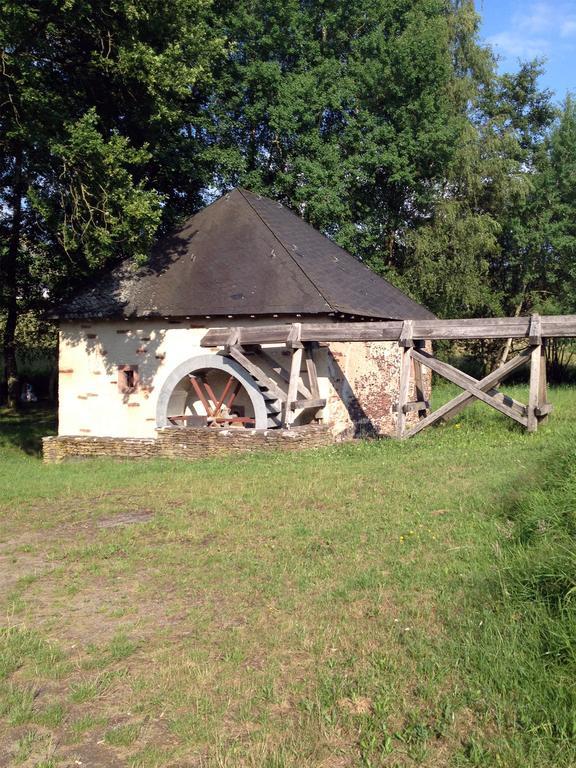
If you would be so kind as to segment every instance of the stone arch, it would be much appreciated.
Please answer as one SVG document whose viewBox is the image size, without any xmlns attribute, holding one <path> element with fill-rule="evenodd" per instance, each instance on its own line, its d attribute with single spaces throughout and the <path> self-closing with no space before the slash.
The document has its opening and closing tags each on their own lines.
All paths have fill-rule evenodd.
<svg viewBox="0 0 576 768">
<path fill-rule="evenodd" d="M 215 369 L 225 372 L 241 382 L 251 401 L 254 411 L 256 429 L 267 429 L 268 414 L 265 401 L 261 391 L 248 372 L 235 361 L 218 354 L 206 354 L 193 357 L 181 363 L 172 370 L 163 383 L 159 392 L 156 409 L 156 428 L 166 427 L 170 425 L 168 419 L 168 409 L 171 397 L 174 391 L 183 378 L 196 371 Z"/>
</svg>

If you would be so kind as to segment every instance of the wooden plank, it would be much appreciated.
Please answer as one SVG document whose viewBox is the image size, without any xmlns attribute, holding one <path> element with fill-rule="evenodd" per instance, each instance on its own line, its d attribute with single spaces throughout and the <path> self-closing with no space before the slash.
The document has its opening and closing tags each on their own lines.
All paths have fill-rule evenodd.
<svg viewBox="0 0 576 768">
<path fill-rule="evenodd" d="M 404 408 L 408 401 L 409 390 L 410 386 L 410 380 L 412 357 L 414 350 L 408 346 L 402 346 L 401 349 L 399 390 L 398 397 L 396 431 L 397 437 L 401 439 L 404 435 L 406 420 L 406 415 Z"/>
<path fill-rule="evenodd" d="M 310 399 L 296 400 L 290 403 L 290 407 L 292 410 L 303 409 L 308 409 L 312 408 L 318 410 L 326 406 L 326 399 L 316 398 L 318 399 Z"/>
<path fill-rule="evenodd" d="M 424 363 L 425 365 L 468 392 L 474 397 L 489 405 L 504 414 L 526 426 L 526 418 L 518 414 L 517 410 L 492 396 L 478 387 L 479 382 L 461 371 L 446 363 L 438 360 L 429 354 L 422 351 L 413 350 L 412 354 L 417 359 Z M 498 369 L 500 374 L 501 369 Z"/>
<path fill-rule="evenodd" d="M 298 380 L 300 376 L 301 370 L 303 347 L 301 346 L 295 348 L 292 354 L 290 377 L 286 399 L 286 405 L 284 415 L 284 426 L 289 427 L 293 419 L 294 414 L 292 408 L 292 403 L 297 400 Z"/>
<path fill-rule="evenodd" d="M 249 359 L 236 347 L 231 347 L 228 354 L 241 365 L 264 386 L 278 399 L 285 403 L 286 395 L 282 389 L 258 366 Z"/>
<path fill-rule="evenodd" d="M 542 419 L 548 416 L 553 410 L 553 405 L 550 403 L 545 403 L 535 409 L 536 415 Z"/>
<path fill-rule="evenodd" d="M 530 317 L 512 317 L 510 318 L 485 318 L 440 320 L 436 319 L 424 320 L 413 320 L 413 339 L 448 340 L 487 338 L 529 338 Z M 321 342 L 340 341 L 399 341 L 404 321 L 302 323 L 300 329 L 300 342 L 315 341 Z M 284 344 L 288 342 L 291 326 L 287 324 L 243 327 L 238 328 L 238 343 L 275 343 Z M 576 315 L 540 316 L 541 336 L 546 337 L 576 337 Z M 200 342 L 203 347 L 225 346 L 231 335 L 229 328 L 210 329 Z"/>
<path fill-rule="evenodd" d="M 257 355 L 264 360 L 275 373 L 287 383 L 289 382 L 289 372 L 264 349 L 259 349 Z M 300 380 L 298 383 L 298 391 L 307 399 L 312 399 L 314 395 Z"/>
<path fill-rule="evenodd" d="M 320 394 L 317 371 L 316 358 L 317 342 L 309 342 L 305 344 L 306 356 L 306 365 L 311 395 L 310 399 L 320 399 Z"/>
<path fill-rule="evenodd" d="M 532 347 L 531 354 L 530 373 L 528 412 L 528 417 L 527 426 L 528 432 L 536 432 L 538 427 L 538 417 L 535 410 L 540 407 L 541 403 L 539 402 L 540 382 L 542 355 L 542 344 L 537 344 Z"/>
</svg>

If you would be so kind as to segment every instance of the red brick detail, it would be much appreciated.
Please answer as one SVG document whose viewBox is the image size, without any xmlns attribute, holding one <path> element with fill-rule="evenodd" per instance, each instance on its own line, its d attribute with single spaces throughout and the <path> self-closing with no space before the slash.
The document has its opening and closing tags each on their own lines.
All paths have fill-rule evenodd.
<svg viewBox="0 0 576 768">
<path fill-rule="evenodd" d="M 140 407 L 140 403 L 139 403 L 131 402 L 133 403 L 128 403 L 128 407 Z"/>
<path fill-rule="evenodd" d="M 59 374 L 72 374 L 74 371 L 74 369 L 59 369 Z"/>
</svg>

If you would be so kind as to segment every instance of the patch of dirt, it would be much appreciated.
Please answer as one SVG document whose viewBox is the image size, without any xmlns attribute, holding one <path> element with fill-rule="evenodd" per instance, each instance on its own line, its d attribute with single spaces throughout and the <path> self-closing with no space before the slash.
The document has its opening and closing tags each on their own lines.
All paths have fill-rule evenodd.
<svg viewBox="0 0 576 768">
<path fill-rule="evenodd" d="M 148 522 L 154 518 L 155 514 L 154 512 L 147 510 L 137 510 L 132 512 L 119 514 L 113 517 L 99 520 L 95 523 L 97 528 L 111 528 L 121 526 Z"/>
<path fill-rule="evenodd" d="M 373 709 L 373 703 L 371 699 L 367 697 L 359 697 L 353 699 L 347 698 L 343 698 L 338 701 L 338 704 L 340 708 L 352 714 L 357 715 L 370 714 Z"/>
</svg>

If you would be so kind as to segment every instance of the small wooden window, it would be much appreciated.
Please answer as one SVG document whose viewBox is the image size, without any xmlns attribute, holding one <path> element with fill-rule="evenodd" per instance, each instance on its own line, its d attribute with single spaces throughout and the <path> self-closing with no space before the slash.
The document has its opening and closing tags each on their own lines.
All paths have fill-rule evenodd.
<svg viewBox="0 0 576 768">
<path fill-rule="evenodd" d="M 128 394 L 135 392 L 138 386 L 139 380 L 138 365 L 120 365 L 118 368 L 118 388 L 121 393 Z"/>
</svg>

